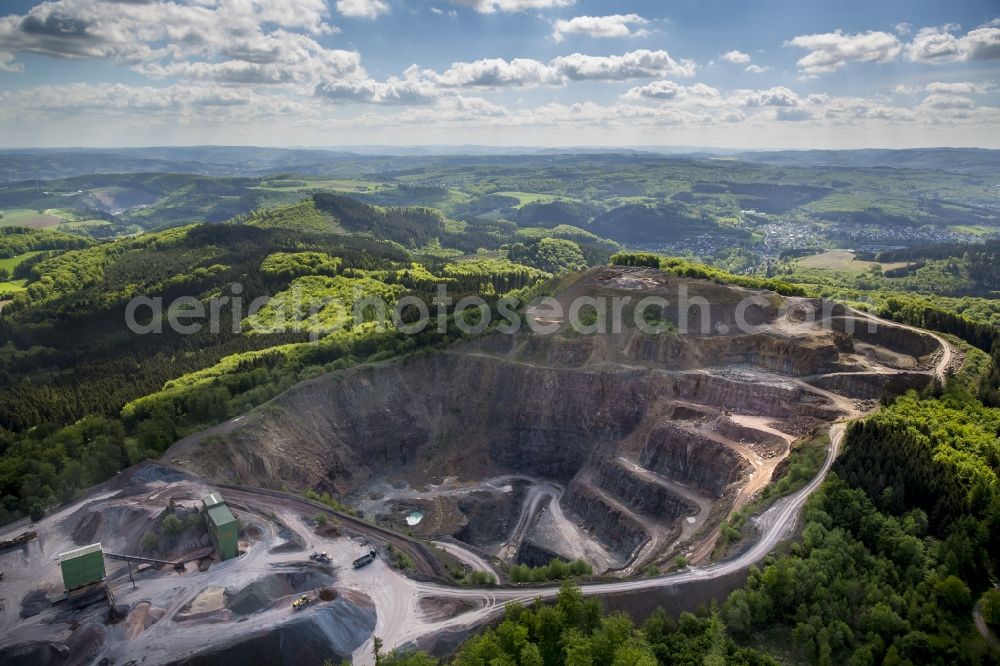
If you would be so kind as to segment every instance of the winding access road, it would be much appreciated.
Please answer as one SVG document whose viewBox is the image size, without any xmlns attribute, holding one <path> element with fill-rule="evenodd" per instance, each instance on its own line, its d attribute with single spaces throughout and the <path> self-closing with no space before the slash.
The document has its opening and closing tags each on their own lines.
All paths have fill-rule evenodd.
<svg viewBox="0 0 1000 666">
<path fill-rule="evenodd" d="M 825 458 L 816 476 L 798 491 L 780 499 L 753 520 L 760 532 L 760 537 L 749 549 L 733 558 L 701 567 L 689 567 L 674 573 L 658 577 L 603 583 L 584 584 L 580 588 L 586 597 L 662 589 L 696 581 L 705 581 L 740 572 L 761 561 L 780 543 L 793 533 L 801 510 L 808 499 L 821 485 L 832 466 L 843 441 L 848 421 L 860 414 L 851 408 L 851 414 L 830 427 L 830 444 Z M 381 627 L 384 631 L 379 636 L 387 649 L 417 644 L 420 640 L 441 633 L 468 630 L 496 618 L 503 613 L 505 604 L 512 601 L 528 603 L 537 598 L 550 599 L 558 595 L 558 586 L 484 589 L 458 589 L 435 584 L 413 582 L 409 589 L 419 598 L 447 598 L 468 600 L 478 605 L 475 609 L 451 618 L 430 619 L 416 615 L 407 616 L 404 621 Z M 948 342 L 938 334 L 854 311 L 853 315 L 890 326 L 907 329 L 932 336 L 942 348 L 942 353 L 935 366 L 934 373 L 943 380 L 953 359 L 953 352 Z M 371 638 L 353 654 L 355 664 L 373 664 Z M 402 602 L 413 608 L 412 599 Z"/>
<path fill-rule="evenodd" d="M 833 463 L 846 431 L 846 422 L 832 425 L 829 450 L 818 474 L 800 490 L 779 500 L 755 520 L 762 536 L 750 549 L 731 559 L 698 568 L 690 567 L 675 573 L 659 577 L 603 583 L 583 584 L 581 588 L 584 595 L 595 596 L 667 588 L 694 581 L 704 581 L 742 571 L 759 562 L 793 532 L 799 512 L 811 494 L 820 486 Z M 494 619 L 503 613 L 505 604 L 512 601 L 528 603 L 537 598 L 550 599 L 558 594 L 559 588 L 554 586 L 483 589 L 454 588 L 436 584 L 413 582 L 409 587 L 412 594 L 419 598 L 446 598 L 467 600 L 478 605 L 475 609 L 451 618 L 429 620 L 416 615 L 407 616 L 397 623 L 382 626 L 383 633 L 379 636 L 387 649 L 411 645 L 436 634 L 470 629 Z M 354 664 L 373 664 L 372 651 L 373 643 L 371 639 L 353 654 Z M 413 608 L 413 599 L 398 599 L 393 602 Z"/>
</svg>

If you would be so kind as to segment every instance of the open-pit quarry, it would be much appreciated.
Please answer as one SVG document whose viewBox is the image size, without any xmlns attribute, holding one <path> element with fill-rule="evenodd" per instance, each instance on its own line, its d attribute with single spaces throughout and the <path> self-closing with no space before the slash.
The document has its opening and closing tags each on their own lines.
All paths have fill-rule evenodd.
<svg viewBox="0 0 1000 666">
<path fill-rule="evenodd" d="M 529 308 L 530 325 L 513 334 L 489 333 L 454 345 L 445 350 L 341 371 L 302 383 L 259 409 L 173 445 L 159 465 L 140 466 L 37 524 L 38 539 L 0 554 L 2 596 L 0 660 L 9 663 L 312 663 L 330 657 L 369 661 L 373 635 L 382 637 L 387 647 L 433 645 L 436 639 L 495 618 L 506 600 L 551 596 L 556 590 L 503 584 L 511 564 L 542 564 L 554 557 L 586 560 L 603 581 L 583 585 L 586 594 L 622 593 L 690 584 L 744 569 L 789 535 L 798 510 L 831 464 L 847 421 L 877 407 L 880 396 L 923 386 L 953 362 L 947 342 L 935 335 L 860 315 L 838 306 L 632 268 L 598 268 L 564 279 L 553 296 L 561 306 Z M 145 527 L 169 506 L 181 511 L 211 489 L 222 489 L 240 523 L 242 556 L 221 563 L 208 556 L 177 566 L 149 566 L 131 577 L 119 562 L 107 572 L 122 618 L 110 621 L 107 604 L 46 603 L 45 596 L 61 591 L 52 555 L 97 540 L 112 552 L 138 552 Z M 722 521 L 786 471 L 789 454 L 801 441 L 829 429 L 831 445 L 819 476 L 754 519 L 760 537 L 720 562 L 710 562 Z M 610 303 L 606 316 L 588 319 L 600 332 L 574 330 L 569 314 L 581 298 Z M 327 492 L 366 520 L 332 512 L 279 490 Z M 502 586 L 482 590 L 456 586 L 451 571 L 485 569 L 497 575 Z M 650 566 L 668 570 L 679 554 L 692 564 L 676 573 L 649 577 Z M 373 565 L 355 570 L 350 562 L 371 547 L 380 553 Z M 408 574 L 389 566 L 400 551 L 415 563 Z M 204 539 L 174 546 L 173 558 L 204 547 Z M 304 593 L 316 594 L 315 604 L 293 612 L 291 602 Z M 663 298 L 652 312 L 635 306 L 650 296 Z M 308 559 L 318 549 L 330 553 L 329 564 Z M 639 321 L 656 322 L 657 332 L 643 331 Z M 2 539 L 28 527 L 5 527 Z"/>
</svg>

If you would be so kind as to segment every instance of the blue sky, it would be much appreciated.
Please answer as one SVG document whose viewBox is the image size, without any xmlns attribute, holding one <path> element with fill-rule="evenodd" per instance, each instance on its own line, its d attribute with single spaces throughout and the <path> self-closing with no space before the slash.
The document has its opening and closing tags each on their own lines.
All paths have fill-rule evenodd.
<svg viewBox="0 0 1000 666">
<path fill-rule="evenodd" d="M 817 148 L 949 145 L 1000 147 L 1000 9 L 996 2 L 820 2 L 691 0 L 631 3 L 572 0 L 58 0 L 41 3 L 13 0 L 0 7 L 0 146 L 231 144 L 332 146 L 357 144 L 624 145 L 688 145 L 742 148 Z"/>
</svg>

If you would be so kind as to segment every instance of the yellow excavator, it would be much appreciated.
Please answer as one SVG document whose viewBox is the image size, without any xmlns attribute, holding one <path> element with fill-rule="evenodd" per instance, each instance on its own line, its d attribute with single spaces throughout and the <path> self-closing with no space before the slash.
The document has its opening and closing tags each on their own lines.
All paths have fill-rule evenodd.
<svg viewBox="0 0 1000 666">
<path fill-rule="evenodd" d="M 303 596 L 293 601 L 292 606 L 294 610 L 298 610 L 303 608 L 308 605 L 312 602 L 312 598 L 308 595 L 303 595 Z"/>
</svg>

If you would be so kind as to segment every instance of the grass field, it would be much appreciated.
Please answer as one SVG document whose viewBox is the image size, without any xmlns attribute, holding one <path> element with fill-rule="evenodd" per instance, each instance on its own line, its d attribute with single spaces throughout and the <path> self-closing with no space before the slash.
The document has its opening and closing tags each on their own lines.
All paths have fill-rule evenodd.
<svg viewBox="0 0 1000 666">
<path fill-rule="evenodd" d="M 569 197 L 554 195 L 537 193 L 514 191 L 499 191 L 490 193 L 499 196 L 504 196 L 518 199 L 519 203 L 517 207 L 530 203 L 535 203 L 539 202 L 546 203 L 553 201 L 576 201 Z"/>
<path fill-rule="evenodd" d="M 642 195 L 631 195 L 627 196 L 616 196 L 608 199 L 608 204 L 617 206 L 621 205 L 638 203 L 643 204 L 655 204 L 659 200 L 653 197 Z"/>
<path fill-rule="evenodd" d="M 64 219 L 55 215 L 51 214 L 53 209 L 40 213 L 36 210 L 24 209 L 7 209 L 0 212 L 3 216 L 0 220 L 0 225 L 5 226 L 17 226 L 33 228 L 37 229 L 51 227 L 63 223 Z"/>
<path fill-rule="evenodd" d="M 360 179 L 290 179 L 286 181 L 278 180 L 266 181 L 258 187 L 251 189 L 264 189 L 280 191 L 307 191 L 319 189 L 346 192 L 375 192 L 385 187 L 385 183 Z"/>
<path fill-rule="evenodd" d="M 839 193 L 831 194 L 802 206 L 803 209 L 814 213 L 829 212 L 861 211 L 869 209 L 878 209 L 886 214 L 914 216 L 917 208 L 911 199 L 901 198 L 891 198 L 878 191 L 862 189 L 856 189 L 849 193 Z"/>
<path fill-rule="evenodd" d="M 983 225 L 958 225 L 951 228 L 954 231 L 960 233 L 964 233 L 976 236 L 984 236 L 997 233 L 999 229 Z"/>
<path fill-rule="evenodd" d="M 25 289 L 26 280 L 22 279 L 16 280 L 0 281 L 0 301 L 16 293 Z M 41 251 L 32 251 L 9 258 L 0 259 L 0 268 L 12 273 L 15 268 L 26 259 L 41 253 Z"/>
<path fill-rule="evenodd" d="M 72 209 L 60 208 L 51 208 L 43 210 L 43 214 L 59 218 L 66 222 L 80 221 L 85 219 L 89 219 L 84 213 Z"/>
<path fill-rule="evenodd" d="M 0 269 L 5 269 L 10 272 L 11 272 L 21 263 L 25 260 L 31 257 L 41 253 L 41 251 L 32 251 L 9 258 L 0 259 Z"/>
<path fill-rule="evenodd" d="M 854 273 L 860 273 L 870 270 L 872 266 L 880 265 L 883 270 L 905 267 L 907 262 L 880 264 L 868 261 L 856 260 L 853 252 L 846 250 L 835 249 L 826 251 L 822 253 L 805 257 L 796 261 L 799 266 L 803 268 L 833 270 Z"/>
<path fill-rule="evenodd" d="M 105 220 L 97 219 L 84 219 L 82 220 L 75 220 L 61 223 L 55 230 L 69 233 L 85 231 L 101 227 L 110 227 L 111 223 Z"/>
<path fill-rule="evenodd" d="M 19 280 L 15 280 L 4 282 L 0 282 L 0 300 L 12 295 L 25 289 L 26 280 L 23 279 Z"/>
</svg>

